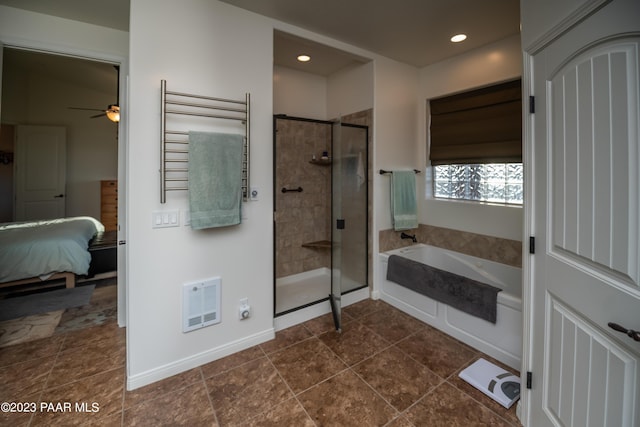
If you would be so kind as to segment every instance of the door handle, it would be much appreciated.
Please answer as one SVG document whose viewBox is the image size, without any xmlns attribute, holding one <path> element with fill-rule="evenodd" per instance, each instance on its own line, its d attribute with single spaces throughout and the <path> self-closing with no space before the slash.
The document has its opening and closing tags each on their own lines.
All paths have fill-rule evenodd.
<svg viewBox="0 0 640 427">
<path fill-rule="evenodd" d="M 60 195 L 55 195 L 54 198 L 63 198 L 64 196 L 64 194 L 58 194 Z"/>
<path fill-rule="evenodd" d="M 640 341 L 640 331 L 636 331 L 628 329 L 618 324 L 609 321 L 608 326 L 611 328 L 619 332 L 621 332 L 625 334 L 631 338 L 636 341 Z"/>
</svg>

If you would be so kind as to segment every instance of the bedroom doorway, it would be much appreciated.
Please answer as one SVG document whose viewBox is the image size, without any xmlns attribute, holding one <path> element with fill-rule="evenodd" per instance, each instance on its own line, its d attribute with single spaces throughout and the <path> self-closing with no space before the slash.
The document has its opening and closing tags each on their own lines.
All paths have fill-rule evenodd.
<svg viewBox="0 0 640 427">
<path fill-rule="evenodd" d="M 126 264 L 124 190 L 126 157 L 126 112 L 123 110 L 123 121 L 115 123 L 106 118 L 107 105 L 125 103 L 126 88 L 120 82 L 126 82 L 126 58 L 115 60 L 111 57 L 101 60 L 91 51 L 91 59 L 79 56 L 83 52 L 47 52 L 34 46 L 0 46 L 0 51 L 3 65 L 0 76 L 2 83 L 2 123 L 3 143 L 0 149 L 10 162 L 6 167 L 0 166 L 4 183 L 0 189 L 0 223 L 18 220 L 12 191 L 17 184 L 16 165 L 20 162 L 14 137 L 4 138 L 6 129 L 16 130 L 21 124 L 42 123 L 59 125 L 65 128 L 67 137 L 65 174 L 67 179 L 64 191 L 55 194 L 63 194 L 65 213 L 61 216 L 91 216 L 101 221 L 106 203 L 102 203 L 104 182 L 115 184 L 115 192 L 120 194 L 116 205 L 108 203 L 112 216 L 117 218 L 117 224 L 107 238 L 95 239 L 90 248 L 91 256 L 103 264 L 105 254 L 109 251 L 108 272 L 92 277 L 79 277 L 79 284 L 90 285 L 93 280 L 111 288 L 108 297 L 97 291 L 101 312 L 96 318 L 107 315 L 121 326 L 126 326 Z"/>
</svg>

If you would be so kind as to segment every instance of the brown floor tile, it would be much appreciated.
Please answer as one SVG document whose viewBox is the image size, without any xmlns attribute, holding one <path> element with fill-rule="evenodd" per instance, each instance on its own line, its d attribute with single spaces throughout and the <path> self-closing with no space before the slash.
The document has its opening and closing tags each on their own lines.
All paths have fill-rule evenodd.
<svg viewBox="0 0 640 427">
<path fill-rule="evenodd" d="M 334 375 L 347 367 L 334 353 L 317 338 L 314 337 L 299 343 L 284 350 L 269 355 L 270 360 L 287 383 L 296 394 Z"/>
<path fill-rule="evenodd" d="M 0 348 L 0 367 L 2 367 L 16 363 L 44 357 L 48 357 L 55 356 L 60 349 L 64 340 L 64 336 L 52 336 L 50 337 L 41 339 L 34 341 L 14 345 L 8 347 Z"/>
<path fill-rule="evenodd" d="M 279 332 L 273 340 L 131 392 L 125 392 L 125 331 L 114 322 L 82 330 L 60 333 L 32 342 L 0 348 L 0 398 L 5 401 L 36 402 L 38 410 L 35 414 L 0 413 L 0 425 L 22 426 L 55 425 L 111 426 L 132 425 L 191 425 L 310 426 L 315 425 L 358 426 L 383 425 L 387 427 L 520 425 L 515 414 L 515 405 L 507 410 L 459 378 L 458 373 L 479 357 L 495 360 L 381 301 L 365 300 L 344 309 L 342 334 L 335 332 L 331 313 Z M 39 411 L 39 402 L 64 402 L 73 403 L 74 413 L 53 414 Z M 75 412 L 75 403 L 89 404 L 95 401 L 99 406 L 99 413 Z"/>
<path fill-rule="evenodd" d="M 425 367 L 412 359 L 396 348 L 392 347 L 357 365 L 352 369 L 366 382 L 370 385 L 384 398 L 400 412 L 405 410 L 432 389 L 441 383 L 442 379 Z"/>
<path fill-rule="evenodd" d="M 263 414 L 257 416 L 250 420 L 246 425 L 252 427 L 278 427 L 285 426 L 308 427 L 314 427 L 315 423 L 311 419 L 299 402 L 294 397 L 274 407 Z"/>
<path fill-rule="evenodd" d="M 114 321 L 106 324 L 78 330 L 65 333 L 65 340 L 61 351 L 66 351 L 77 348 L 89 346 L 101 342 L 103 342 L 111 347 L 120 347 L 124 348 L 126 345 L 126 335 L 125 328 L 120 328 Z"/>
<path fill-rule="evenodd" d="M 391 343 L 394 343 L 420 330 L 424 327 L 424 323 L 406 314 L 395 308 L 388 305 L 384 305 L 378 310 L 359 319 L 361 323 L 373 330 L 379 335 Z"/>
<path fill-rule="evenodd" d="M 475 426 L 479 427 L 490 426 L 510 426 L 511 424 L 501 418 L 456 388 L 445 382 L 420 401 L 407 412 L 406 416 L 415 426 L 452 427 L 470 427 Z"/>
<path fill-rule="evenodd" d="M 289 388 L 281 378 L 277 371 L 266 356 L 205 380 L 209 395 L 218 420 L 222 426 L 235 425 L 265 412 L 279 404 L 294 397 Z"/>
<path fill-rule="evenodd" d="M 328 313 L 305 322 L 303 324 L 311 333 L 317 336 L 327 332 L 335 331 L 335 326 L 332 313 Z M 345 322 L 345 317 L 343 312 L 343 325 Z"/>
<path fill-rule="evenodd" d="M 124 346 L 114 346 L 110 339 L 103 340 L 95 340 L 90 344 L 83 347 L 75 347 L 70 350 L 60 352 L 47 382 L 46 388 L 54 388 L 77 380 L 120 367 L 124 367 L 126 358 Z"/>
<path fill-rule="evenodd" d="M 39 410 L 38 401 L 40 396 L 40 392 L 30 395 L 21 395 L 18 399 L 9 401 L 16 402 L 26 403 L 29 405 L 35 404 L 35 406 L 28 406 L 29 409 L 19 408 L 23 410 L 21 412 L 17 406 L 10 409 L 15 412 L 9 412 L 0 411 L 0 426 L 5 426 L 18 427 L 27 426 L 34 415 Z"/>
<path fill-rule="evenodd" d="M 415 427 L 413 423 L 412 423 L 404 416 L 399 416 L 399 417 L 395 419 L 391 422 L 384 427 Z"/>
<path fill-rule="evenodd" d="M 351 371 L 347 370 L 326 381 L 319 384 L 300 394 L 298 398 L 312 419 L 320 426 L 383 426 L 398 413 Z"/>
<path fill-rule="evenodd" d="M 478 352 L 473 350 L 454 339 L 445 335 L 433 328 L 426 326 L 423 329 L 414 335 L 396 344 L 397 347 L 418 361 L 443 378 L 447 378 L 478 355 Z"/>
<path fill-rule="evenodd" d="M 33 359 L 26 362 L 14 364 L 0 369 L 0 382 L 3 386 L 0 389 L 0 401 L 20 401 L 20 397 L 34 394 L 42 391 L 50 374 L 56 360 L 56 356 L 37 359 Z"/>
<path fill-rule="evenodd" d="M 267 355 L 268 354 L 282 349 L 308 338 L 313 335 L 301 324 L 277 332 L 275 339 L 259 345 Z"/>
<path fill-rule="evenodd" d="M 357 320 L 367 315 L 375 312 L 385 307 L 390 307 L 381 300 L 367 299 L 345 307 L 344 306 L 343 312 L 354 319 Z"/>
<path fill-rule="evenodd" d="M 205 379 L 237 367 L 243 364 L 265 356 L 264 352 L 258 345 L 250 348 L 201 366 L 202 373 Z"/>
<path fill-rule="evenodd" d="M 325 344 L 345 362 L 351 366 L 375 354 L 391 344 L 368 328 L 367 328 L 359 322 L 355 321 L 345 325 L 344 326 L 341 333 L 334 331 L 322 334 L 318 338 Z"/>
<path fill-rule="evenodd" d="M 127 409 L 152 399 L 160 397 L 203 380 L 199 367 L 173 376 L 168 378 L 131 391 L 125 391 L 124 406 Z"/>
<path fill-rule="evenodd" d="M 165 395 L 157 399 L 151 400 L 126 410 L 125 409 L 123 426 L 205 426 L 209 427 L 218 425 L 203 383 L 199 382 L 180 390 Z"/>
<path fill-rule="evenodd" d="M 103 373 L 68 384 L 58 388 L 45 390 L 41 395 L 40 402 L 45 404 L 45 410 L 36 413 L 32 421 L 31 426 L 69 425 L 85 425 L 89 423 L 97 424 L 111 416 L 122 413 L 122 403 L 124 390 L 125 374 L 123 367 Z M 62 411 L 58 410 L 60 404 L 70 404 L 70 409 Z"/>
</svg>

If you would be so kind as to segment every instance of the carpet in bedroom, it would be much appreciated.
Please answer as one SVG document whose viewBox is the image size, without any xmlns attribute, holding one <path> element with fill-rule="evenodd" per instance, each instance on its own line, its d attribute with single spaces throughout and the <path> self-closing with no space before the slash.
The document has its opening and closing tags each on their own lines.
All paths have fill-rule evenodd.
<svg viewBox="0 0 640 427">
<path fill-rule="evenodd" d="M 87 282 L 87 284 L 96 284 L 94 292 L 88 305 L 31 316 L 0 322 L 0 348 L 48 337 L 54 335 L 106 323 L 111 321 L 115 322 L 117 318 L 117 277 Z"/>
</svg>

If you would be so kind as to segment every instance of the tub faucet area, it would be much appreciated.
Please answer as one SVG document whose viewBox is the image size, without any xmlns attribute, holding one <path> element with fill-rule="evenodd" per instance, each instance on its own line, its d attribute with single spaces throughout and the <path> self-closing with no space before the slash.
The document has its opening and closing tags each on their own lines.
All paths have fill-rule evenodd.
<svg viewBox="0 0 640 427">
<path fill-rule="evenodd" d="M 403 232 L 402 232 L 400 237 L 402 238 L 400 239 L 410 239 L 415 243 L 417 243 L 416 235 L 410 235 Z"/>
</svg>

